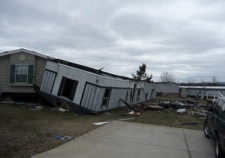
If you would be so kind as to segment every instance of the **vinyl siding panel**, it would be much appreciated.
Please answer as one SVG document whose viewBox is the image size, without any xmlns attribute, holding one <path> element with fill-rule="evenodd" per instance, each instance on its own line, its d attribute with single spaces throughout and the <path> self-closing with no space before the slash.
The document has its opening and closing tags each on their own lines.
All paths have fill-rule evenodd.
<svg viewBox="0 0 225 158">
<path fill-rule="evenodd" d="M 111 88 L 103 87 L 98 87 L 94 85 L 87 84 L 85 90 L 83 98 L 81 105 L 86 108 L 95 111 L 99 111 L 97 112 L 103 111 L 120 107 L 125 106 L 119 101 L 120 99 L 120 98 L 125 100 L 126 99 L 127 91 L 130 92 L 130 89 Z M 106 89 L 111 89 L 110 100 L 109 98 L 108 106 L 102 106 L 103 97 Z M 129 97 L 128 95 L 128 99 L 129 101 Z"/>
<path fill-rule="evenodd" d="M 35 71 L 34 84 L 40 87 L 42 82 L 43 77 L 46 64 L 47 60 L 36 56 L 36 58 L 35 62 L 36 60 L 35 64 L 36 62 L 35 67 Z"/>
<path fill-rule="evenodd" d="M 10 64 L 16 64 L 14 65 L 19 64 L 24 64 L 31 65 L 35 65 L 35 56 L 30 54 L 21 52 L 22 53 L 11 54 L 10 57 Z M 19 59 L 20 55 L 25 55 L 26 59 L 25 57 L 25 61 L 20 61 Z"/>
<path fill-rule="evenodd" d="M 5 92 L 7 88 L 11 85 L 9 84 L 10 78 L 9 79 L 10 75 L 10 57 L 9 55 L 7 56 L 0 57 L 0 74 L 1 72 L 0 79 L 0 86 L 1 92 Z"/>
</svg>

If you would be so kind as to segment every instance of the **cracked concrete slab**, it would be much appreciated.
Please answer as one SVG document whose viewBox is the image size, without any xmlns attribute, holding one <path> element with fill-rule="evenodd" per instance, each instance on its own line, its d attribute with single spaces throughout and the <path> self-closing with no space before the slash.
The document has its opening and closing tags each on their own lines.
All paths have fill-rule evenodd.
<svg viewBox="0 0 225 158">
<path fill-rule="evenodd" d="M 127 122 L 119 121 L 114 121 L 109 124 L 105 125 L 90 132 L 76 139 L 70 141 L 56 148 L 40 154 L 33 156 L 33 158 L 62 158 L 60 157 L 69 158 L 75 157 L 78 158 L 85 158 L 89 157 L 96 158 L 102 157 L 113 158 L 123 157 L 124 158 L 135 158 L 139 157 L 144 158 L 160 158 L 164 157 L 171 158 L 213 158 L 214 153 L 213 148 L 213 143 L 209 140 L 205 138 L 202 131 L 198 131 L 179 128 L 175 128 L 160 126 Z"/>
</svg>

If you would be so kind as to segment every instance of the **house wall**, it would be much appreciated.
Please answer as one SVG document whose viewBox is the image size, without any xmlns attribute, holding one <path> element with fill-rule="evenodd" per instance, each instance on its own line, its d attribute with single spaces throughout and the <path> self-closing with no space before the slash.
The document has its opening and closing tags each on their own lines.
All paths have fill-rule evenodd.
<svg viewBox="0 0 225 158">
<path fill-rule="evenodd" d="M 179 86 L 177 84 L 169 83 L 156 83 L 155 82 L 156 92 L 167 93 L 179 93 Z"/>
<path fill-rule="evenodd" d="M 10 83 L 10 67 L 13 63 L 13 65 L 22 64 L 33 65 L 33 82 L 36 82 L 37 85 L 40 86 L 42 81 L 43 73 L 46 63 L 47 60 L 28 53 L 22 52 L 18 52 L 18 53 L 2 56 L 0 58 L 0 74 L 1 72 L 0 79 L 0 88 L 2 93 L 35 93 L 34 89 L 33 88 L 33 84 L 14 84 Z M 22 54 L 26 56 L 26 58 L 24 61 L 20 61 L 19 58 Z"/>
<path fill-rule="evenodd" d="M 35 71 L 34 82 L 35 86 L 36 84 L 39 88 L 41 85 L 44 73 L 45 68 L 47 61 L 46 59 L 38 57 L 37 55 L 35 58 L 35 64 L 36 62 L 35 67 Z"/>
<path fill-rule="evenodd" d="M 97 112 L 103 111 L 120 107 L 124 106 L 122 102 L 118 100 L 121 98 L 125 100 L 127 100 L 128 103 L 129 101 L 129 97 L 126 99 L 127 91 L 130 91 L 130 89 L 122 88 L 113 88 L 111 89 L 111 93 L 108 104 L 107 106 L 102 106 L 103 97 L 106 89 L 105 87 L 100 87 L 95 85 L 89 84 L 88 83 L 85 87 L 85 88 L 81 102 L 81 105 L 86 108 L 91 110 Z"/>
<path fill-rule="evenodd" d="M 218 97 L 218 92 L 223 93 L 221 94 L 225 95 L 225 88 L 224 90 L 218 89 L 219 90 L 213 89 L 185 89 L 187 90 L 187 94 L 188 96 L 192 96 L 197 97 L 197 96 L 201 98 L 204 98 L 208 96 L 209 97 Z"/>
<path fill-rule="evenodd" d="M 90 73 L 79 69 L 75 69 L 75 68 L 60 64 L 59 63 L 58 68 L 57 77 L 56 77 L 54 86 L 52 90 L 52 94 L 57 96 L 57 95 L 61 82 L 63 76 L 68 78 L 71 79 L 79 81 L 76 92 L 83 92 L 86 82 L 95 83 L 93 84 L 99 85 L 99 84 L 104 87 L 118 87 L 122 88 L 133 87 L 133 83 L 122 80 L 109 78 L 110 77 L 105 77 L 95 74 Z M 76 93 L 73 102 L 74 102 L 78 104 L 80 103 L 82 95 L 82 93 Z M 48 62 L 46 66 L 46 69 L 53 70 L 55 70 L 57 64 L 53 64 Z M 97 84 L 96 81 L 96 80 L 98 80 Z"/>
</svg>

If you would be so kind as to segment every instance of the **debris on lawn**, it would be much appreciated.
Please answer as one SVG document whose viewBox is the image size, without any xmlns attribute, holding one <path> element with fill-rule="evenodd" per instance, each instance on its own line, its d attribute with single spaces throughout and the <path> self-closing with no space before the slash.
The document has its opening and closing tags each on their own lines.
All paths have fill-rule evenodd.
<svg viewBox="0 0 225 158">
<path fill-rule="evenodd" d="M 61 112 L 68 112 L 70 110 L 67 110 L 61 107 L 60 106 L 57 110 Z"/>
<path fill-rule="evenodd" d="M 110 122 L 95 122 L 97 123 L 93 123 L 93 124 L 98 126 L 101 125 L 108 124 Z"/>
<path fill-rule="evenodd" d="M 186 111 L 186 109 L 178 109 L 177 112 L 180 113 L 185 113 Z"/>
<path fill-rule="evenodd" d="M 35 110 L 33 111 L 38 110 L 42 110 L 43 108 L 44 107 L 40 104 L 32 103 L 27 103 L 29 104 L 25 104 L 23 107 L 27 108 L 31 110 Z"/>
<path fill-rule="evenodd" d="M 147 109 L 154 110 L 163 110 L 165 109 L 161 106 L 157 105 L 151 105 L 153 104 L 149 105 L 145 105 L 149 108 Z"/>
<path fill-rule="evenodd" d="M 142 116 L 142 113 L 133 111 L 131 111 L 127 113 L 127 115 L 136 116 Z"/>
<path fill-rule="evenodd" d="M 67 110 L 61 107 L 54 107 L 56 108 L 51 108 L 52 111 L 67 112 L 69 112 L 69 110 Z"/>
<path fill-rule="evenodd" d="M 64 136 L 59 139 L 66 141 L 67 141 L 73 138 L 69 136 Z"/>
<path fill-rule="evenodd" d="M 124 119 L 118 119 L 121 121 L 133 120 L 135 118 L 126 118 Z"/>
<path fill-rule="evenodd" d="M 16 102 L 12 101 L 1 101 L 0 103 L 3 104 L 14 104 Z"/>
<path fill-rule="evenodd" d="M 55 139 L 60 139 L 62 136 L 63 135 L 59 135 L 55 136 L 57 138 Z"/>
<path fill-rule="evenodd" d="M 27 104 L 23 104 L 25 105 L 21 104 L 22 105 L 24 105 L 22 106 L 29 109 L 30 110 L 36 111 L 41 110 L 43 109 L 43 105 L 35 103 L 29 103 Z"/>
<path fill-rule="evenodd" d="M 26 103 L 22 101 L 16 101 L 15 104 L 20 105 L 24 105 Z"/>
<path fill-rule="evenodd" d="M 208 114 L 195 111 L 192 111 L 191 114 L 193 115 L 200 116 L 204 116 L 204 117 Z"/>
<path fill-rule="evenodd" d="M 57 101 L 57 105 L 62 108 L 58 108 L 61 109 L 58 111 L 64 112 L 73 110 L 72 109 L 72 105 L 71 105 L 67 102 L 65 100 L 59 99 Z M 63 110 L 62 111 L 62 109 L 63 109 Z"/>
<path fill-rule="evenodd" d="M 62 140 L 66 141 L 72 139 L 72 137 L 68 136 L 57 135 L 56 138 L 58 141 L 59 139 Z"/>
<path fill-rule="evenodd" d="M 163 102 L 159 102 L 159 105 L 163 107 L 163 108 L 167 108 L 173 111 L 175 111 L 179 113 L 186 113 L 192 115 L 194 115 L 200 117 L 206 117 L 208 111 L 207 110 L 207 109 L 209 107 L 204 104 L 198 103 L 191 101 L 161 101 Z"/>
<path fill-rule="evenodd" d="M 29 109 L 35 111 L 42 110 L 44 108 L 41 106 L 36 106 L 35 108 Z"/>
</svg>

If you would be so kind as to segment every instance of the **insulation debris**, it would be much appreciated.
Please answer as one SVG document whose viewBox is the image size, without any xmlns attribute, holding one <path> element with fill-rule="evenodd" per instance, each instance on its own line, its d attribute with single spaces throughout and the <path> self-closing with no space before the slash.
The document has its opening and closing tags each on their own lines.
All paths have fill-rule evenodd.
<svg viewBox="0 0 225 158">
<path fill-rule="evenodd" d="M 96 122 L 92 124 L 99 126 L 100 125 L 108 124 L 110 122 Z"/>
<path fill-rule="evenodd" d="M 177 112 L 180 113 L 185 113 L 186 111 L 186 109 L 178 109 Z"/>
</svg>

